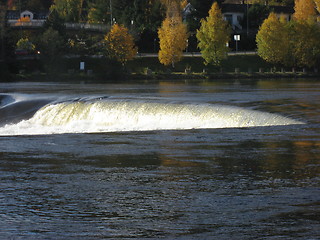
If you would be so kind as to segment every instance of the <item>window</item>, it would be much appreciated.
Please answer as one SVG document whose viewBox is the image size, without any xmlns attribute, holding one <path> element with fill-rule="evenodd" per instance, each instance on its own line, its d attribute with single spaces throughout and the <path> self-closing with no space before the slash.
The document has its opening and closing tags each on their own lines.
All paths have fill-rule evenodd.
<svg viewBox="0 0 320 240">
<path fill-rule="evenodd" d="M 226 14 L 225 16 L 225 20 L 228 21 L 229 24 L 232 25 L 233 25 L 233 18 L 232 14 Z"/>
</svg>

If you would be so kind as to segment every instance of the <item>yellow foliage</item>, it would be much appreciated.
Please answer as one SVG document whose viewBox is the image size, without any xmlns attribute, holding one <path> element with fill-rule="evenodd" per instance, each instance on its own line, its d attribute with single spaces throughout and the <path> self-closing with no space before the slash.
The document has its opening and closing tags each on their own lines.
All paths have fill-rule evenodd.
<svg viewBox="0 0 320 240">
<path fill-rule="evenodd" d="M 188 4 L 187 0 L 161 0 L 161 2 L 166 8 L 166 13 L 167 17 L 180 16 L 181 16 L 181 13 L 184 7 Z"/>
<path fill-rule="evenodd" d="M 294 15 L 294 19 L 300 21 L 308 20 L 310 18 L 315 18 L 316 14 L 316 6 L 314 0 L 295 0 L 295 5 L 294 9 L 295 11 Z"/>
<path fill-rule="evenodd" d="M 187 0 L 181 0 L 180 6 L 181 4 L 181 9 L 183 9 L 187 6 L 188 2 Z"/>
<path fill-rule="evenodd" d="M 129 33 L 128 29 L 122 25 L 114 24 L 110 31 L 105 37 L 106 47 L 108 56 L 115 59 L 123 64 L 124 64 L 129 60 L 133 59 L 135 56 L 137 52 L 137 48 L 135 45 L 133 36 Z"/>
<path fill-rule="evenodd" d="M 314 0 L 314 1 L 316 5 L 317 11 L 320 12 L 320 0 Z"/>
<path fill-rule="evenodd" d="M 174 63 L 180 61 L 182 57 L 183 50 L 185 50 L 187 46 L 188 33 L 187 32 L 187 27 L 182 21 L 181 17 L 177 16 L 172 17 L 167 17 L 163 22 L 161 28 L 158 29 L 158 34 L 160 41 L 159 62 L 165 65 L 172 64 L 174 68 Z"/>
<path fill-rule="evenodd" d="M 27 38 L 22 38 L 16 43 L 16 47 L 17 49 L 21 49 L 29 51 L 31 51 L 35 50 L 35 45 L 26 37 Z"/>
<path fill-rule="evenodd" d="M 320 56 L 320 28 L 317 22 L 309 20 L 310 21 L 301 21 L 295 22 L 294 27 L 294 31 L 295 33 L 293 37 L 294 43 L 293 53 L 297 63 L 297 65 L 302 66 L 306 66 L 311 67 L 315 65 Z"/>
<path fill-rule="evenodd" d="M 279 20 L 275 13 L 271 13 L 268 18 L 264 21 L 259 30 L 256 37 L 258 55 L 262 58 L 268 62 L 277 64 L 278 63 L 283 63 L 286 65 L 290 65 L 290 45 L 289 43 L 290 39 L 289 30 L 286 24 L 287 24 L 283 17 Z"/>
</svg>

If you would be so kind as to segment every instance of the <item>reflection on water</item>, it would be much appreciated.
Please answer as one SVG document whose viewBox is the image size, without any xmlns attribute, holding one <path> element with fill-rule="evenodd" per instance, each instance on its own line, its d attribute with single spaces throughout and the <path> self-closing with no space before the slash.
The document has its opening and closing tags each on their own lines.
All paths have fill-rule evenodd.
<svg viewBox="0 0 320 240">
<path fill-rule="evenodd" d="M 318 83 L 312 81 L 302 83 L 266 82 L 248 84 L 229 85 L 221 83 L 193 85 L 164 84 L 158 85 L 102 85 L 75 86 L 51 84 L 52 90 L 48 90 L 44 85 L 29 87 L 22 84 L 10 84 L 4 88 L 8 92 L 31 93 L 64 94 L 102 94 L 129 98 L 145 97 L 188 102 L 228 104 L 282 114 L 308 123 L 303 125 L 268 127 L 170 131 L 157 131 L 87 134 L 70 134 L 34 136 L 0 136 L 0 218 L 1 222 L 0 239 L 100 239 L 113 238 L 218 239 L 320 239 L 320 196 L 320 156 Z"/>
</svg>

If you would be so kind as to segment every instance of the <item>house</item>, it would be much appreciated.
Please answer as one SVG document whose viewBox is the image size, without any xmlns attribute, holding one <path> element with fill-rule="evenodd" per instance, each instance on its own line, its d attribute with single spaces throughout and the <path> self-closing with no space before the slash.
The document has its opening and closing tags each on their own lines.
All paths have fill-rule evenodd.
<svg viewBox="0 0 320 240">
<path fill-rule="evenodd" d="M 247 4 L 245 1 L 241 0 L 226 0 L 221 6 L 222 14 L 223 12 L 224 19 L 228 21 L 232 27 L 234 31 L 240 31 L 245 28 L 247 26 L 243 24 L 243 20 L 249 10 L 253 5 L 251 4 Z M 293 7 L 287 6 L 270 6 L 269 4 L 270 9 L 274 12 L 280 17 L 282 15 L 283 17 L 284 15 L 287 20 L 290 20 L 292 15 L 294 11 Z M 236 1 L 239 3 L 227 3 L 230 2 L 234 2 Z M 247 20 L 250 21 L 250 19 Z"/>
<path fill-rule="evenodd" d="M 187 21 L 186 20 L 190 14 L 191 15 L 195 10 L 196 12 L 196 10 L 189 2 L 184 9 L 183 8 L 182 13 L 183 21 Z"/>
<path fill-rule="evenodd" d="M 28 10 L 20 11 L 22 12 L 15 10 L 8 10 L 6 16 L 7 21 L 10 26 L 18 26 L 22 25 L 35 26 L 42 26 L 46 19 L 48 15 L 48 12 L 32 12 Z"/>
<path fill-rule="evenodd" d="M 245 4 L 222 4 L 221 9 L 223 15 L 225 20 L 228 21 L 231 26 L 233 30 L 237 31 L 238 30 L 243 30 L 242 21 L 243 20 L 245 15 L 249 8 L 249 5 Z"/>
</svg>

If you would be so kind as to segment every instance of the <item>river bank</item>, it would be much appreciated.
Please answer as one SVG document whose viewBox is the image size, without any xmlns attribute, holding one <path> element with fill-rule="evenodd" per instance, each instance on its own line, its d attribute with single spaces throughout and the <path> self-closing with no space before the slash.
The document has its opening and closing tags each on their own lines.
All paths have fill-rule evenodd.
<svg viewBox="0 0 320 240">
<path fill-rule="evenodd" d="M 222 62 L 220 67 L 210 66 L 205 65 L 202 58 L 198 56 L 189 56 L 185 57 L 173 67 L 160 64 L 158 58 L 154 56 L 145 57 L 141 56 L 134 59 L 123 66 L 118 63 L 103 58 L 83 57 L 61 58 L 49 64 L 40 59 L 20 61 L 15 62 L 14 71 L 11 71 L 2 66 L 1 81 L 41 81 L 74 82 L 102 82 L 125 81 L 151 81 L 171 79 L 176 80 L 210 80 L 225 79 L 223 80 L 266 78 L 318 78 L 320 74 L 316 69 L 297 68 L 291 69 L 272 65 L 266 62 L 256 55 L 239 54 L 237 55 L 232 55 Z"/>
</svg>

